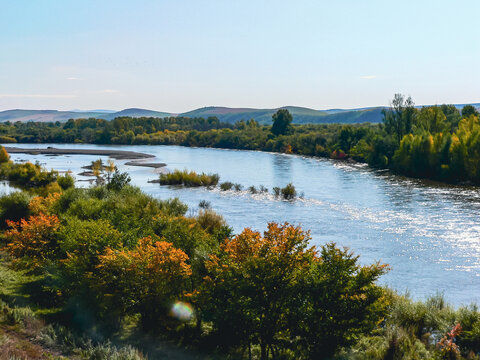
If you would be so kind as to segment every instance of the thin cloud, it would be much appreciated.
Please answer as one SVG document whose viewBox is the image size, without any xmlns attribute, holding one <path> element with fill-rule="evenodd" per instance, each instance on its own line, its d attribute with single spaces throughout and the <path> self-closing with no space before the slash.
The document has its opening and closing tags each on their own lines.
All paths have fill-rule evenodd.
<svg viewBox="0 0 480 360">
<path fill-rule="evenodd" d="M 0 98 L 50 98 L 54 99 L 57 98 L 59 99 L 64 98 L 72 98 L 76 97 L 75 95 L 67 94 L 0 94 Z"/>
<path fill-rule="evenodd" d="M 66 80 L 82 80 L 80 78 L 76 77 L 67 77 Z"/>
<path fill-rule="evenodd" d="M 104 90 L 92 91 L 92 93 L 97 94 L 107 94 L 120 93 L 120 91 L 115 89 L 102 89 Z"/>
<path fill-rule="evenodd" d="M 363 75 L 365 76 L 360 76 L 360 80 L 361 79 L 369 80 L 374 79 L 378 77 L 375 75 Z"/>
</svg>

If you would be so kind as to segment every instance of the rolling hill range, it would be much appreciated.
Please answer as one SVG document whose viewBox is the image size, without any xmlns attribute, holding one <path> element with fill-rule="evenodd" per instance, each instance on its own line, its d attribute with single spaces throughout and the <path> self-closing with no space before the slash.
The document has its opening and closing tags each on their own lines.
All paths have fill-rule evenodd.
<svg viewBox="0 0 480 360">
<path fill-rule="evenodd" d="M 254 119 L 262 124 L 270 124 L 272 120 L 272 115 L 279 109 L 232 108 L 224 107 L 205 107 L 179 114 L 175 114 L 144 109 L 134 108 L 126 109 L 119 111 L 100 110 L 80 111 L 36 110 L 20 110 L 20 109 L 0 111 L 0 122 L 4 122 L 8 121 L 13 122 L 19 121 L 26 122 L 30 121 L 39 122 L 64 122 L 69 119 L 90 118 L 95 118 L 109 120 L 122 116 L 137 117 L 161 117 L 161 118 L 173 116 L 194 117 L 200 117 L 207 118 L 211 116 L 216 116 L 222 122 L 234 123 L 241 120 L 245 120 Z M 381 122 L 383 107 L 375 107 L 356 109 L 340 109 L 316 110 L 303 107 L 289 106 L 283 107 L 289 110 L 293 117 L 293 122 L 299 124 L 314 123 L 312 124 L 327 123 L 362 123 L 366 122 L 375 123 Z M 480 103 L 473 103 L 472 105 L 480 109 Z M 465 104 L 458 104 L 457 106 L 460 110 Z"/>
<path fill-rule="evenodd" d="M 40 122 L 65 122 L 70 119 L 89 118 L 96 118 L 110 120 L 120 116 L 141 117 L 168 117 L 172 115 L 168 113 L 142 109 L 132 108 L 130 109 L 125 109 L 117 112 L 101 110 L 97 111 L 69 111 L 47 110 L 19 110 L 21 109 L 9 110 L 0 112 L 0 122 L 4 122 L 8 121 L 13 122 L 20 121 L 25 122 L 29 121 Z"/>
<path fill-rule="evenodd" d="M 340 109 L 328 110 L 315 110 L 307 108 L 290 106 L 282 107 L 288 109 L 293 117 L 293 122 L 298 124 L 313 123 L 351 123 L 374 122 L 380 122 L 382 107 L 378 107 L 361 110 L 344 110 Z M 224 122 L 235 123 L 236 121 L 254 119 L 262 124 L 270 124 L 272 120 L 272 115 L 279 109 L 261 109 L 239 108 L 213 107 L 206 107 L 181 114 L 179 116 L 194 117 L 204 117 L 215 116 Z"/>
</svg>

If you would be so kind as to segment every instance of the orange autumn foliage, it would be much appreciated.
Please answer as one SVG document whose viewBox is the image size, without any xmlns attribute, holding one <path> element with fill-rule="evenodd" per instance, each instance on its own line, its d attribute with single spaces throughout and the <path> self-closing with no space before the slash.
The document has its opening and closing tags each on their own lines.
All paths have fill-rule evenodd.
<svg viewBox="0 0 480 360">
<path fill-rule="evenodd" d="M 284 262 L 288 262 L 288 266 L 307 266 L 309 261 L 316 258 L 316 251 L 314 247 L 307 249 L 307 244 L 310 237 L 309 232 L 305 232 L 299 227 L 295 227 L 286 223 L 282 225 L 275 223 L 268 223 L 268 229 L 262 238 L 260 233 L 247 228 L 241 233 L 230 240 L 228 240 L 221 244 L 221 252 L 226 253 L 230 266 L 240 265 L 249 259 L 264 258 L 265 260 L 274 261 L 278 264 Z M 219 259 L 216 255 L 212 255 L 207 263 L 207 268 L 212 271 L 218 271 L 219 265 Z M 224 262 L 220 268 L 225 268 L 226 264 Z"/>
<path fill-rule="evenodd" d="M 123 314 L 139 312 L 143 317 L 157 317 L 159 312 L 167 312 L 171 302 L 182 297 L 185 287 L 185 282 L 192 274 L 191 266 L 187 264 L 188 256 L 181 250 L 175 248 L 172 244 L 165 241 L 155 241 L 150 236 L 139 240 L 137 247 L 132 250 L 115 250 L 107 248 L 104 255 L 99 256 L 100 263 L 97 267 L 98 284 L 100 292 L 104 294 L 103 300 L 107 309 L 114 305 L 117 310 Z"/>
<path fill-rule="evenodd" d="M 61 194 L 60 191 L 56 193 L 52 193 L 45 197 L 39 196 L 32 198 L 28 206 L 31 213 L 37 215 L 41 213 L 51 215 L 52 208 L 56 201 L 60 198 Z"/>
<path fill-rule="evenodd" d="M 40 213 L 39 215 L 31 216 L 28 220 L 22 219 L 18 222 L 7 220 L 7 224 L 11 229 L 5 232 L 5 237 L 7 241 L 7 251 L 16 258 L 23 261 L 31 262 L 31 266 L 36 267 L 41 265 L 48 259 L 54 256 L 56 246 L 56 238 L 55 234 L 60 224 L 58 217 L 54 215 L 51 216 Z"/>
<path fill-rule="evenodd" d="M 10 156 L 9 155 L 5 148 L 2 146 L 0 146 L 0 163 L 6 163 L 10 160 Z"/>
</svg>

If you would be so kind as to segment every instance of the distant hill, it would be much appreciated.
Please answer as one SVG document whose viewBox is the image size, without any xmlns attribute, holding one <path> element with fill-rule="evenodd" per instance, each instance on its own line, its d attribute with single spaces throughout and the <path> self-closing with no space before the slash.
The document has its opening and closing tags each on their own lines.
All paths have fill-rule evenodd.
<svg viewBox="0 0 480 360">
<path fill-rule="evenodd" d="M 19 121 L 26 122 L 30 121 L 41 122 L 64 122 L 69 119 L 90 118 L 95 118 L 109 120 L 122 116 L 137 117 L 159 117 L 163 118 L 172 116 L 199 117 L 207 118 L 211 116 L 217 117 L 220 121 L 232 123 L 242 120 L 254 119 L 262 124 L 270 124 L 272 120 L 272 116 L 279 108 L 271 109 L 238 108 L 218 107 L 206 107 L 179 114 L 175 114 L 144 109 L 134 108 L 125 109 L 120 111 L 102 110 L 93 110 L 85 111 L 77 110 L 69 111 L 47 110 L 23 110 L 19 109 L 3 111 L 0 112 L 0 122 L 4 122 L 8 121 L 13 122 Z M 303 124 L 312 123 L 316 124 L 323 123 L 345 123 L 345 124 L 370 122 L 375 123 L 381 122 L 383 107 L 375 107 L 355 109 L 340 109 L 318 110 L 302 107 L 290 106 L 286 106 L 282 109 L 288 109 L 292 115 L 294 123 Z M 473 103 L 472 105 L 480 110 L 480 103 Z M 466 104 L 457 104 L 456 107 L 460 109 Z"/>
<path fill-rule="evenodd" d="M 0 122 L 10 121 L 15 122 L 19 121 L 24 122 L 32 121 L 39 122 L 64 122 L 72 118 L 74 119 L 79 118 L 104 118 L 107 114 L 100 112 L 81 112 L 69 111 L 47 110 L 24 110 L 16 109 L 14 110 L 9 110 L 0 112 Z"/>
<path fill-rule="evenodd" d="M 117 112 L 105 110 L 82 111 L 78 110 L 70 111 L 46 110 L 21 110 L 19 109 L 3 111 L 0 112 L 0 122 L 7 122 L 5 121 L 15 122 L 19 121 L 24 122 L 32 121 L 37 122 L 65 122 L 70 119 L 89 118 L 95 118 L 109 120 L 122 116 L 139 117 L 167 117 L 172 115 L 170 113 L 134 108 L 129 109 L 125 109 Z"/>
<path fill-rule="evenodd" d="M 293 117 L 293 122 L 298 124 L 313 123 L 345 123 L 380 122 L 382 118 L 381 115 L 382 107 L 371 108 L 364 110 L 344 110 L 340 109 L 324 110 L 317 110 L 301 107 L 287 106 L 282 108 L 289 110 Z M 178 116 L 195 117 L 202 117 L 206 118 L 210 116 L 215 116 L 224 122 L 234 123 L 240 120 L 245 120 L 254 119 L 262 124 L 270 124 L 272 120 L 272 115 L 279 109 L 262 109 L 240 108 L 212 107 L 205 107 L 181 114 Z"/>
<path fill-rule="evenodd" d="M 125 109 L 117 112 L 111 113 L 105 116 L 103 116 L 103 119 L 109 120 L 113 119 L 117 117 L 125 116 L 134 117 L 161 117 L 159 118 L 169 117 L 173 115 L 165 112 L 161 112 L 136 108 L 128 108 L 130 109 Z"/>
</svg>

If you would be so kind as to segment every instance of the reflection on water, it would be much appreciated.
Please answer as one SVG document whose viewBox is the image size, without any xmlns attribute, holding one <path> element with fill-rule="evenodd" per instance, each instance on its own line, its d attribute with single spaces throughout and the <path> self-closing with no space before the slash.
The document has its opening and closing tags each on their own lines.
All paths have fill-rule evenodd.
<svg viewBox="0 0 480 360">
<path fill-rule="evenodd" d="M 271 163 L 273 171 L 273 179 L 277 180 L 276 182 L 278 186 L 282 187 L 289 183 L 294 181 L 291 177 L 292 173 L 292 167 L 293 157 L 281 154 L 272 154 L 272 159 Z"/>
<path fill-rule="evenodd" d="M 451 186 L 394 176 L 384 172 L 373 171 L 362 165 L 304 157 L 258 152 L 160 146 L 115 146 L 119 148 L 154 154 L 161 161 L 167 163 L 169 169 L 187 169 L 219 173 L 222 181 L 241 183 L 245 187 L 262 184 L 270 188 L 293 182 L 299 192 L 305 192 L 305 198 L 292 202 L 277 200 L 272 195 L 213 191 L 202 189 L 182 189 L 159 186 L 147 182 L 158 176 L 152 169 L 124 166 L 125 161 L 117 161 L 121 170 L 129 172 L 134 183 L 150 194 L 163 198 L 177 196 L 195 210 L 201 200 L 207 200 L 223 215 L 237 233 L 247 226 L 261 230 L 265 229 L 268 221 L 290 222 L 311 230 L 312 243 L 317 244 L 333 241 L 340 245 L 349 247 L 360 255 L 363 263 L 381 261 L 390 264 L 392 271 L 381 279 L 386 284 L 402 292 L 408 289 L 413 297 L 421 299 L 438 291 L 444 292 L 448 300 L 458 305 L 480 300 L 480 191 L 471 187 Z M 48 156 L 11 155 L 13 159 L 37 160 L 51 168 L 79 173 L 80 168 L 99 157 L 86 155 L 49 157 Z M 25 147 L 53 146 L 58 147 L 106 148 L 109 146 L 78 145 L 21 145 Z M 83 182 L 79 186 L 89 186 Z"/>
</svg>

